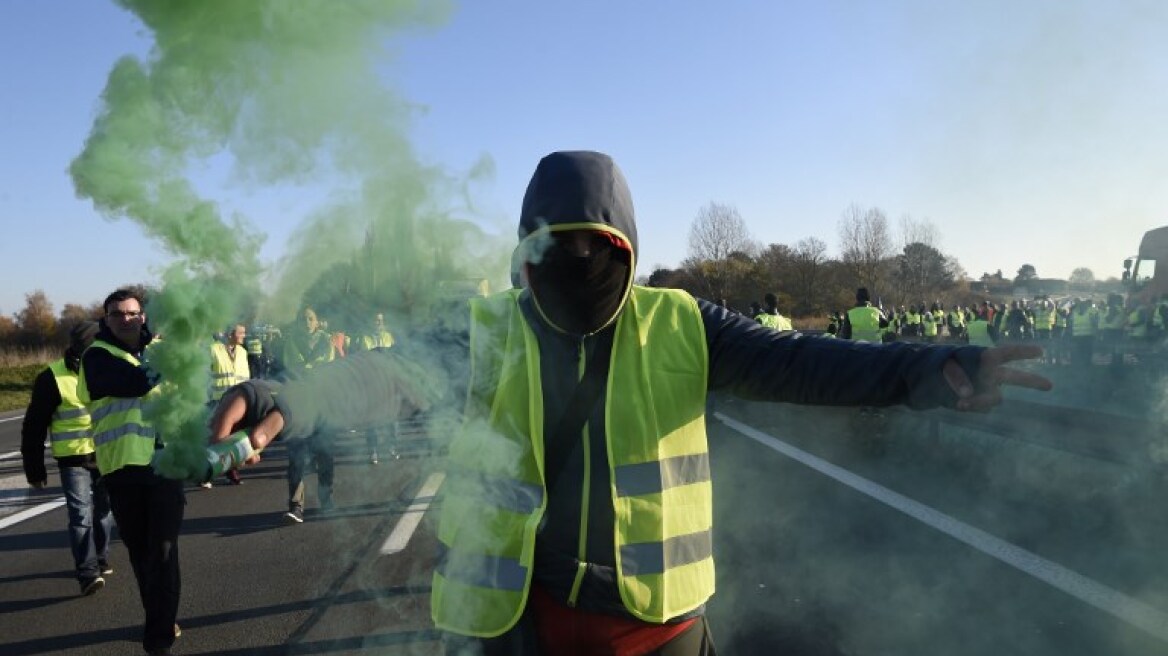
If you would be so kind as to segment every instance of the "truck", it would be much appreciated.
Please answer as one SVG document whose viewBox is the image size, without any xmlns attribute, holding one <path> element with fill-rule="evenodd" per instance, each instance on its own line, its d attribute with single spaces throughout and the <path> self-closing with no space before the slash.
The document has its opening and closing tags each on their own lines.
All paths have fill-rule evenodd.
<svg viewBox="0 0 1168 656">
<path fill-rule="evenodd" d="M 1145 232 L 1140 243 L 1138 254 L 1124 260 L 1124 271 L 1122 278 L 1127 294 L 1129 304 L 1151 305 L 1163 295 L 1168 294 L 1168 225 Z"/>
</svg>

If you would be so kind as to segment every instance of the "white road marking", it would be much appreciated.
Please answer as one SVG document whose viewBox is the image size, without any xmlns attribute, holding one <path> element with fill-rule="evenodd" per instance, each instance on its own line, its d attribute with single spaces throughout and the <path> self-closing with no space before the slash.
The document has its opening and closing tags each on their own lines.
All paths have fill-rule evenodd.
<svg viewBox="0 0 1168 656">
<path fill-rule="evenodd" d="M 392 555 L 404 550 L 432 501 L 443 481 L 445 474 L 441 472 L 433 472 L 427 479 L 397 523 L 389 536 L 380 548 L 380 555 Z"/>
<path fill-rule="evenodd" d="M 11 452 L 0 454 L 0 461 L 15 458 L 21 455 L 20 450 Z"/>
<path fill-rule="evenodd" d="M 35 506 L 0 519 L 0 530 L 2 530 L 26 520 L 63 506 L 66 502 L 64 496 L 54 500 Z"/>
<path fill-rule="evenodd" d="M 0 477 L 0 530 L 64 505 L 65 501 L 63 496 L 49 496 L 61 493 L 60 486 L 55 486 L 41 490 L 35 490 L 29 486 L 24 474 Z M 36 506 L 28 507 L 29 502 L 43 501 Z"/>
<path fill-rule="evenodd" d="M 720 413 L 715 413 L 716 417 L 734 430 L 835 480 L 893 508 L 986 554 L 1160 639 L 1168 642 L 1168 615 L 1158 609 L 985 532 L 810 454 Z"/>
<path fill-rule="evenodd" d="M 6 418 L 0 418 L 0 423 L 1 423 L 23 419 L 24 415 L 19 415 L 21 416 L 17 416 Z"/>
</svg>

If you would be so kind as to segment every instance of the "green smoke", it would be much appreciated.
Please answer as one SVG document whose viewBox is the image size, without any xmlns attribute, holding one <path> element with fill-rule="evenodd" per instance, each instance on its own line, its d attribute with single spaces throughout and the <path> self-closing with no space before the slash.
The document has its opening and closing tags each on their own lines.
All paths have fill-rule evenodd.
<svg viewBox="0 0 1168 656">
<path fill-rule="evenodd" d="M 135 14 L 154 36 L 154 47 L 145 59 L 128 56 L 117 62 L 110 74 L 92 131 L 70 170 L 78 193 L 109 219 L 128 218 L 175 257 L 147 308 L 152 327 L 163 338 L 149 349 L 148 360 L 166 382 L 164 399 L 150 413 L 168 445 L 162 464 L 167 475 L 191 475 L 203 466 L 210 335 L 248 316 L 260 302 L 270 318 L 286 319 L 313 294 L 345 294 L 358 315 L 373 307 L 406 316 L 424 316 L 437 280 L 504 270 L 505 257 L 492 249 L 473 249 L 487 242 L 468 219 L 463 180 L 420 162 L 405 136 L 414 107 L 383 85 L 378 67 L 392 62 L 385 44 L 407 30 L 438 25 L 451 9 L 446 2 L 369 0 L 246 0 L 118 0 L 118 4 Z M 272 298 L 261 298 L 256 282 L 271 274 L 256 257 L 264 238 L 244 217 L 226 217 L 188 181 L 189 172 L 215 158 L 231 161 L 231 184 L 252 186 L 312 184 L 330 187 L 329 203 L 313 210 L 278 269 Z M 491 173 L 488 160 L 465 178 Z"/>
</svg>

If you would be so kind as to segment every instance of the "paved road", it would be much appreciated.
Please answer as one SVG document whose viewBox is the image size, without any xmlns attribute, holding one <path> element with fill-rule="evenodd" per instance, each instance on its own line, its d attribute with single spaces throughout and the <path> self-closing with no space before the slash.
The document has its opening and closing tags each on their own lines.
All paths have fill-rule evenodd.
<svg viewBox="0 0 1168 656">
<path fill-rule="evenodd" d="M 1034 655 L 1168 654 L 1168 581 L 1161 565 L 1168 532 L 1157 515 L 1160 484 L 1126 468 L 967 432 L 928 437 L 921 418 L 870 417 L 853 410 L 822 410 L 730 403 L 717 408 L 726 421 L 710 428 L 715 486 L 718 592 L 708 608 L 719 649 L 730 654 L 891 655 L 1016 653 Z M 245 486 L 190 490 L 181 546 L 184 586 L 177 654 L 442 653 L 428 622 L 428 585 L 435 541 L 428 512 L 400 552 L 380 553 L 397 526 L 399 538 L 417 518 L 442 466 L 439 460 L 403 459 L 370 466 L 363 458 L 361 438 L 343 435 L 336 493 L 340 511 L 329 518 L 310 513 L 306 524 L 286 527 L 281 520 L 285 500 L 283 447 L 270 448 L 263 463 L 245 473 Z M 0 530 L 0 654 L 134 654 L 141 615 L 122 546 L 115 546 L 110 584 L 94 597 L 79 598 L 70 571 L 61 508 Z M 0 481 L 20 474 L 18 461 L 0 461 Z M 865 440 L 857 439 L 857 426 L 879 426 Z M 17 449 L 3 432 L 0 453 Z"/>
</svg>

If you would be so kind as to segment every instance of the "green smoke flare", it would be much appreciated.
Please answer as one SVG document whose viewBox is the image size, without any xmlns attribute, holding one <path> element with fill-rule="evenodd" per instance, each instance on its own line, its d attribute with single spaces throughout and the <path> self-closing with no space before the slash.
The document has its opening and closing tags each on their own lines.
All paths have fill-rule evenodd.
<svg viewBox="0 0 1168 656">
<path fill-rule="evenodd" d="M 383 86 L 374 64 L 385 60 L 384 39 L 408 28 L 435 24 L 448 13 L 446 3 L 424 1 L 118 0 L 154 34 L 156 44 L 145 61 L 128 55 L 117 62 L 110 74 L 90 136 L 70 169 L 79 197 L 88 198 L 106 218 L 129 218 L 176 258 L 147 306 L 152 328 L 162 337 L 148 352 L 149 364 L 163 376 L 165 396 L 148 413 L 168 445 L 160 467 L 167 476 L 188 477 L 201 473 L 206 436 L 205 423 L 211 334 L 244 317 L 264 268 L 256 257 L 264 238 L 241 217 L 224 219 L 215 203 L 202 198 L 187 178 L 192 167 L 222 155 L 231 158 L 233 184 L 268 185 L 333 180 L 350 189 L 348 205 L 318 212 L 316 222 L 329 225 L 308 235 L 332 232 L 328 258 L 317 258 L 313 277 L 332 264 L 366 265 L 377 255 L 375 238 L 359 260 L 361 237 L 384 232 L 374 227 L 382 219 L 399 226 L 443 216 L 443 208 L 431 200 L 429 188 L 443 178 L 418 164 L 403 133 L 411 108 Z M 385 277 L 407 271 L 422 276 L 435 273 L 435 252 L 462 238 L 446 237 L 411 251 L 430 264 L 385 260 Z M 295 306 L 313 278 L 300 276 L 299 282 L 284 282 L 280 308 Z M 388 286 L 362 273 L 355 278 L 371 280 L 370 293 Z M 395 284 L 390 301 L 413 297 Z M 283 270 L 302 274 L 306 268 L 290 260 Z M 347 213 L 347 224 L 328 220 Z"/>
</svg>

